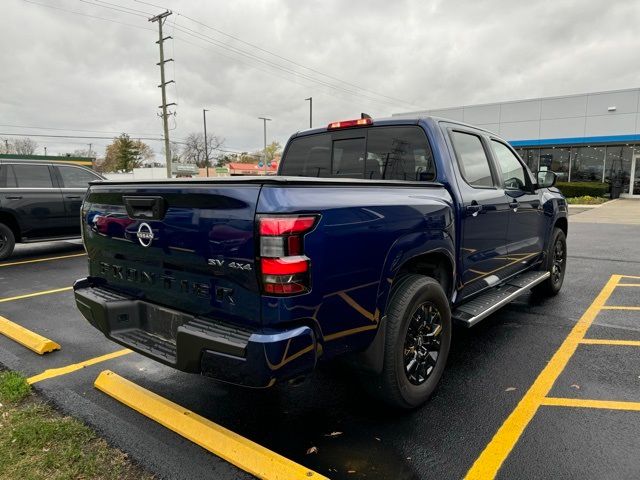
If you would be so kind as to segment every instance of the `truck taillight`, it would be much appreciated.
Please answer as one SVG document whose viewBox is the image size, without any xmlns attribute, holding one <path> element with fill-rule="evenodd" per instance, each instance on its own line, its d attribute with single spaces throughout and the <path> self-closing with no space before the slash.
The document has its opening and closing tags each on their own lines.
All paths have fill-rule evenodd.
<svg viewBox="0 0 640 480">
<path fill-rule="evenodd" d="M 263 290 L 266 294 L 275 295 L 288 295 L 302 293 L 310 290 L 310 259 L 304 255 L 304 235 L 313 229 L 318 219 L 316 215 L 292 216 L 266 216 L 258 218 L 258 228 L 260 244 L 260 266 Z"/>
</svg>

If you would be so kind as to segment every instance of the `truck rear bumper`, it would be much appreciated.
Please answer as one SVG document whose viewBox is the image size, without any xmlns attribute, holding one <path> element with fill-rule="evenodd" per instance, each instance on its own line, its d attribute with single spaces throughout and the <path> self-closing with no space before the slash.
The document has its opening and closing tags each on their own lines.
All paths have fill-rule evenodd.
<svg viewBox="0 0 640 480">
<path fill-rule="evenodd" d="M 104 287 L 99 280 L 89 277 L 74 282 L 74 292 L 77 307 L 87 320 L 110 339 L 141 354 L 185 372 L 198 373 L 223 381 L 250 387 L 268 387 L 280 380 L 285 380 L 309 373 L 314 369 L 317 359 L 318 347 L 314 331 L 306 325 L 285 330 L 265 329 L 252 330 L 205 318 L 199 317 L 151 303 Z"/>
</svg>

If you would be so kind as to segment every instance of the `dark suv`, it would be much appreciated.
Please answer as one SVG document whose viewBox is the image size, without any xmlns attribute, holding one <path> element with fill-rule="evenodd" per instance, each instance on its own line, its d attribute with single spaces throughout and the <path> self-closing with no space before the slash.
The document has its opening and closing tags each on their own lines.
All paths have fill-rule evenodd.
<svg viewBox="0 0 640 480">
<path fill-rule="evenodd" d="M 7 258 L 12 254 L 15 243 L 21 243 L 80 238 L 80 207 L 90 181 L 103 179 L 100 175 L 87 168 L 58 160 L 28 160 L 0 159 L 0 260 Z"/>
</svg>

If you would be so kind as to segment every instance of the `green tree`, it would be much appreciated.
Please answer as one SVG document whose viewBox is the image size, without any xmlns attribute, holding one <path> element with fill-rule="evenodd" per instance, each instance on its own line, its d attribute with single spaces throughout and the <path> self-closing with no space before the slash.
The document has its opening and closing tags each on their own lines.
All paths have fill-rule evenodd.
<svg viewBox="0 0 640 480">
<path fill-rule="evenodd" d="M 282 149 L 282 147 L 280 143 L 274 140 L 271 144 L 267 145 L 266 150 L 266 161 L 269 162 L 273 161 L 277 156 L 281 155 Z"/>
<path fill-rule="evenodd" d="M 144 161 L 150 159 L 153 155 L 152 149 L 146 144 L 140 140 L 132 140 L 127 134 L 123 133 L 117 138 L 106 148 L 105 159 L 102 168 L 104 172 L 129 172 L 136 168 L 141 167 Z"/>
</svg>

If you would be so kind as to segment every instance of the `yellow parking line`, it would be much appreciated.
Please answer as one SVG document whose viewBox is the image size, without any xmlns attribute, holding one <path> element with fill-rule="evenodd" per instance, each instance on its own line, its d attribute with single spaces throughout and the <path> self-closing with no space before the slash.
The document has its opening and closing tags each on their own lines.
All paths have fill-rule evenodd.
<svg viewBox="0 0 640 480">
<path fill-rule="evenodd" d="M 27 379 L 28 384 L 33 384 L 41 381 L 75 372 L 89 366 L 119 357 L 133 352 L 128 349 L 123 349 L 78 363 L 58 368 L 48 369 L 41 373 Z"/>
<path fill-rule="evenodd" d="M 106 369 L 97 377 L 94 386 L 117 400 L 229 462 L 259 478 L 271 480 L 316 479 L 325 479 L 327 478 L 302 466 L 190 411 Z"/>
<path fill-rule="evenodd" d="M 35 352 L 41 355 L 61 348 L 59 344 L 25 328 L 1 316 L 0 317 L 0 333 Z"/>
<path fill-rule="evenodd" d="M 603 306 L 602 309 L 605 310 L 625 310 L 640 311 L 640 306 Z"/>
<path fill-rule="evenodd" d="M 640 346 L 640 341 L 632 340 L 598 339 L 584 339 L 579 343 L 583 344 L 602 345 L 627 346 Z"/>
<path fill-rule="evenodd" d="M 87 254 L 83 252 L 84 253 L 66 255 L 60 256 L 43 258 L 12 262 L 8 263 L 1 263 L 0 268 L 5 267 L 19 265 L 34 263 L 44 262 L 63 259 L 84 256 Z"/>
<path fill-rule="evenodd" d="M 623 278 L 640 279 L 640 276 L 623 275 L 620 276 Z"/>
<path fill-rule="evenodd" d="M 579 320 L 513 411 L 505 421 L 466 474 L 465 479 L 484 480 L 493 479 L 540 406 L 556 380 L 567 364 L 591 324 L 612 293 L 620 279 L 621 275 L 613 275 Z"/>
<path fill-rule="evenodd" d="M 640 283 L 627 283 L 625 284 L 618 284 L 618 287 L 640 287 Z"/>
<path fill-rule="evenodd" d="M 56 293 L 72 290 L 73 287 L 64 287 L 61 288 L 43 291 L 26 294 L 5 298 L 0 298 L 0 303 L 2 303 L 17 300 L 34 297 L 44 295 Z"/>
<path fill-rule="evenodd" d="M 608 409 L 617 410 L 640 411 L 640 402 L 612 401 L 564 398 L 554 398 L 548 397 L 542 400 L 542 405 L 549 406 L 576 407 L 587 408 Z"/>
</svg>

